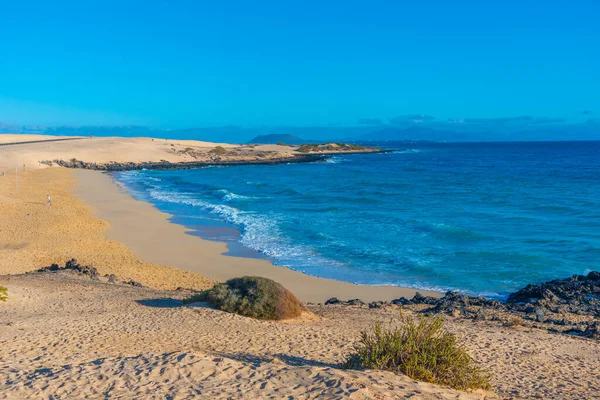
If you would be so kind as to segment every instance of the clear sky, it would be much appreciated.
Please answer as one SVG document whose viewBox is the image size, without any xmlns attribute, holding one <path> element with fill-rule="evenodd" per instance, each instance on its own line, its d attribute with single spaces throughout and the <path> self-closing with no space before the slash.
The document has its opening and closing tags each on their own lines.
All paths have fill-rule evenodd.
<svg viewBox="0 0 600 400">
<path fill-rule="evenodd" d="M 248 126 L 276 124 L 304 125 L 351 124 L 362 118 L 386 118 L 421 112 L 438 118 L 491 118 L 524 115 L 568 118 L 588 110 L 600 115 L 600 1 L 590 1 L 359 1 L 112 1 L 50 1 L 4 0 L 0 9 L 2 36 L 0 43 L 0 120 L 19 123 L 62 124 L 141 124 L 159 128 L 234 124 Z"/>
</svg>

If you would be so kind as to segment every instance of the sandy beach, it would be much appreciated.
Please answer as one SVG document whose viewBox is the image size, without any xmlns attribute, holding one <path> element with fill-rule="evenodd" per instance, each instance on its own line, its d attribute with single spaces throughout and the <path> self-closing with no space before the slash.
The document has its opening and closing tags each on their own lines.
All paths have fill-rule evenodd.
<svg viewBox="0 0 600 400">
<path fill-rule="evenodd" d="M 8 167 L 0 178 L 0 286 L 8 287 L 9 301 L 0 303 L 0 399 L 129 398 L 326 398 L 387 399 L 395 398 L 436 399 L 531 398 L 575 399 L 594 398 L 600 381 L 600 360 L 597 341 L 563 335 L 528 326 L 509 327 L 499 317 L 480 321 L 444 314 L 447 329 L 456 334 L 471 356 L 492 373 L 493 392 L 468 393 L 420 382 L 390 372 L 341 370 L 337 367 L 359 338 L 360 332 L 380 320 L 399 324 L 399 306 L 370 307 L 319 304 L 331 297 L 369 301 L 413 297 L 415 290 L 392 287 L 373 287 L 317 278 L 274 265 L 265 260 L 226 256 L 226 244 L 203 240 L 187 233 L 185 228 L 169 221 L 170 217 L 149 204 L 135 200 L 104 173 L 38 165 L 47 150 L 40 143 L 27 147 L 0 147 L 0 164 L 5 165 L 17 158 L 28 160 L 17 176 Z M 280 282 L 308 304 L 308 311 L 299 319 L 280 322 L 264 322 L 218 311 L 201 304 L 183 306 L 181 300 L 196 290 L 210 288 L 215 282 L 243 275 L 261 275 Z M 82 264 L 96 267 L 101 278 L 96 280 L 70 272 L 31 272 L 54 263 L 62 265 L 73 257 Z M 80 151 L 75 141 L 55 144 L 65 158 Z M 412 315 L 419 312 L 419 307 L 407 307 L 404 312 Z M 52 206 L 45 206 L 47 193 L 51 195 Z M 144 287 L 133 287 L 129 281 L 139 282 Z M 137 154 L 138 159 L 146 160 L 151 156 Z M 107 275 L 118 277 L 110 284 Z"/>
</svg>

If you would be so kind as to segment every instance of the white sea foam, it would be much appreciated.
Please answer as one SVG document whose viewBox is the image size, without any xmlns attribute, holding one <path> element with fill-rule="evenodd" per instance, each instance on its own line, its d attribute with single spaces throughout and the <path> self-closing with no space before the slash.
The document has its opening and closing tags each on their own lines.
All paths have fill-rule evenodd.
<svg viewBox="0 0 600 400">
<path fill-rule="evenodd" d="M 320 256 L 311 248 L 293 243 L 283 236 L 278 226 L 276 217 L 270 217 L 250 212 L 246 212 L 225 204 L 214 204 L 193 197 L 189 194 L 163 191 L 159 190 L 149 190 L 149 194 L 152 199 L 171 203 L 184 204 L 200 208 L 206 211 L 219 216 L 226 221 L 239 227 L 242 232 L 240 243 L 247 247 L 258 251 L 275 260 L 278 265 L 294 268 L 294 264 L 299 261 L 307 267 L 344 265 L 338 261 L 326 259 Z"/>
<path fill-rule="evenodd" d="M 229 191 L 225 189 L 221 189 L 217 191 L 217 192 L 222 195 L 221 200 L 225 201 L 226 202 L 246 200 L 257 199 L 257 197 L 247 196 L 237 194 Z"/>
<path fill-rule="evenodd" d="M 344 161 L 342 157 L 333 157 L 325 159 L 325 163 L 332 164 L 338 164 Z"/>
<path fill-rule="evenodd" d="M 404 150 L 399 150 L 393 151 L 390 153 L 388 154 L 414 154 L 419 153 L 423 150 L 417 149 L 402 149 Z"/>
</svg>

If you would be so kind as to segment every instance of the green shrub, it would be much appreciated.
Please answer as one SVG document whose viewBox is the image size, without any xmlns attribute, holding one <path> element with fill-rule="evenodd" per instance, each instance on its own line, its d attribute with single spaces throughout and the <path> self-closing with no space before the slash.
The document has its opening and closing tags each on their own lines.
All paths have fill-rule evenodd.
<svg viewBox="0 0 600 400">
<path fill-rule="evenodd" d="M 8 290 L 6 287 L 0 286 L 0 301 L 6 301 L 8 298 Z"/>
<path fill-rule="evenodd" d="M 216 146 L 216 147 L 208 152 L 211 154 L 213 154 L 222 155 L 227 153 L 227 151 L 224 147 L 220 146 Z"/>
<path fill-rule="evenodd" d="M 297 151 L 303 153 L 308 153 L 314 150 L 316 146 L 314 145 L 309 144 L 305 144 L 298 147 Z"/>
<path fill-rule="evenodd" d="M 285 144 L 286 143 L 280 142 L 276 144 L 280 146 L 285 146 Z"/>
<path fill-rule="evenodd" d="M 401 316 L 401 325 L 397 328 L 384 328 L 379 322 L 369 331 L 363 331 L 359 342 L 355 347 L 353 351 L 340 366 L 346 369 L 376 369 L 406 374 L 413 379 L 451 387 L 459 390 L 478 389 L 490 389 L 490 374 L 475 363 L 462 346 L 458 344 L 455 336 L 444 329 L 442 316 L 413 319 Z"/>
<path fill-rule="evenodd" d="M 278 283 L 270 279 L 259 277 L 246 276 L 229 280 L 224 283 L 218 283 L 212 288 L 184 300 L 184 304 L 202 301 L 207 302 L 216 308 L 228 312 L 264 320 L 278 320 L 298 317 L 304 309 L 302 303 L 288 290 Z"/>
</svg>

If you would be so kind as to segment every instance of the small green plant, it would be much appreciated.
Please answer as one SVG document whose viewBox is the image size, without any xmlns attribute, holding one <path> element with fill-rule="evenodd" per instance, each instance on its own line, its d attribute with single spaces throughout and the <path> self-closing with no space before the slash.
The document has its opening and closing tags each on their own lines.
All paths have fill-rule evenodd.
<svg viewBox="0 0 600 400">
<path fill-rule="evenodd" d="M 6 287 L 0 286 L 0 301 L 6 301 L 8 298 L 8 290 Z"/>
<path fill-rule="evenodd" d="M 276 144 L 280 146 L 285 146 L 285 144 L 286 143 L 280 142 Z"/>
<path fill-rule="evenodd" d="M 390 371 L 405 374 L 414 379 L 450 387 L 461 390 L 483 389 L 487 390 L 491 389 L 490 381 L 491 377 L 489 373 L 476 364 L 463 347 L 459 345 L 455 336 L 444 329 L 442 316 L 421 317 L 417 319 L 409 318 L 401 314 L 401 323 L 399 327 L 393 328 L 386 328 L 379 322 L 369 331 L 363 331 L 359 342 L 355 347 L 353 351 L 340 366 L 346 369 L 374 369 Z"/>
<path fill-rule="evenodd" d="M 227 153 L 227 151 L 224 147 L 220 146 L 216 146 L 216 147 L 208 152 L 211 154 L 223 155 Z"/>
<path fill-rule="evenodd" d="M 224 283 L 218 283 L 212 288 L 194 295 L 182 302 L 186 304 L 202 301 L 207 302 L 216 308 L 224 311 L 263 320 L 278 320 L 298 317 L 304 309 L 303 305 L 291 292 L 278 283 L 270 279 L 259 277 L 248 276 L 229 280 Z"/>
</svg>

